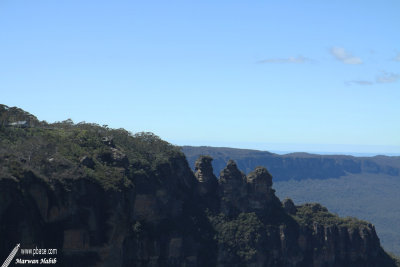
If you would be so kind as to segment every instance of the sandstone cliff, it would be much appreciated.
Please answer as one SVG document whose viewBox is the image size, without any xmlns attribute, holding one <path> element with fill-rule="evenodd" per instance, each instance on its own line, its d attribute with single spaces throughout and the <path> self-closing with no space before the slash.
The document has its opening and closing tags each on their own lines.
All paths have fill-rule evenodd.
<svg viewBox="0 0 400 267">
<path fill-rule="evenodd" d="M 57 266 L 310 266 L 395 266 L 394 261 L 382 249 L 372 224 L 352 219 L 343 219 L 331 214 L 318 204 L 298 206 L 286 199 L 282 204 L 272 188 L 272 177 L 265 168 L 259 167 L 247 175 L 241 172 L 233 161 L 229 161 L 218 179 L 213 173 L 210 157 L 202 156 L 197 161 L 195 174 L 191 171 L 184 155 L 175 147 L 148 133 L 132 135 L 124 130 L 113 130 L 93 124 L 74 124 L 69 121 L 52 124 L 41 123 L 31 115 L 18 110 L 5 107 L 0 105 L 1 123 L 0 128 L 0 260 L 5 259 L 16 243 L 20 243 L 22 248 L 54 248 L 58 249 Z M 28 115 L 32 123 L 23 128 L 11 123 L 22 120 Z"/>
</svg>

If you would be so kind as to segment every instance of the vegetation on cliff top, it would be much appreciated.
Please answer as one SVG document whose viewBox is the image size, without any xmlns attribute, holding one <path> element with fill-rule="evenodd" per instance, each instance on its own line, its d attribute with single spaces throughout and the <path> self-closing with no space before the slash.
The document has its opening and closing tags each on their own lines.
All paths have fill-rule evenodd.
<svg viewBox="0 0 400 267">
<path fill-rule="evenodd" d="M 70 120 L 49 124 L 45 122 L 40 122 L 32 115 L 17 108 L 9 108 L 1 104 L 0 109 L 0 162 L 7 160 L 7 164 L 3 164 L 3 177 L 12 176 L 21 176 L 26 171 L 30 170 L 47 178 L 60 179 L 74 177 L 84 177 L 98 182 L 107 189 L 117 189 L 121 187 L 131 185 L 131 178 L 134 174 L 143 175 L 155 170 L 162 164 L 168 164 L 173 157 L 184 157 L 178 148 L 162 140 L 154 134 L 144 132 L 133 134 L 123 129 L 111 129 L 106 126 L 101 126 L 97 124 L 83 122 L 75 124 Z"/>
<path fill-rule="evenodd" d="M 34 116 L 19 109 L 0 105 L 0 179 L 22 180 L 28 172 L 32 172 L 50 186 L 53 179 L 68 185 L 68 181 L 79 179 L 88 179 L 102 186 L 104 190 L 120 191 L 125 188 L 140 187 L 139 179 L 145 179 L 149 186 L 162 181 L 157 180 L 167 176 L 163 175 L 166 166 L 172 167 L 176 158 L 183 159 L 184 156 L 180 149 L 162 140 L 152 133 L 141 133 L 133 134 L 123 129 L 111 129 L 106 126 L 83 122 L 76 124 L 69 120 L 50 124 L 38 121 Z M 351 218 L 340 218 L 318 204 L 299 205 L 295 214 L 289 215 L 284 212 L 277 198 L 277 204 L 269 207 L 280 212 L 267 212 L 273 216 L 259 216 L 262 211 L 252 212 L 244 211 L 231 217 L 217 212 L 208 212 L 207 216 L 203 216 L 202 206 L 195 203 L 198 199 L 187 193 L 193 198 L 185 198 L 182 216 L 171 219 L 167 216 L 162 224 L 155 226 L 154 222 L 136 221 L 132 223 L 131 231 L 134 240 L 139 239 L 148 234 L 155 239 L 169 233 L 182 233 L 190 235 L 201 241 L 204 247 L 203 258 L 208 258 L 212 261 L 216 250 L 222 251 L 223 257 L 231 262 L 247 264 L 261 259 L 268 241 L 278 244 L 280 228 L 295 230 L 299 225 L 310 227 L 315 223 L 325 226 L 335 225 L 351 228 L 368 226 L 368 223 Z M 166 199 L 161 189 L 155 198 Z M 270 190 L 271 194 L 275 199 L 274 190 Z"/>
<path fill-rule="evenodd" d="M 369 222 L 363 221 L 353 217 L 349 217 L 343 218 L 329 212 L 327 208 L 324 207 L 317 203 L 308 203 L 303 205 L 297 206 L 297 213 L 293 216 L 300 224 L 305 225 L 311 225 L 315 223 L 326 226 L 333 226 L 333 225 L 346 227 L 349 228 L 356 228 L 362 226 L 368 226 Z"/>
</svg>

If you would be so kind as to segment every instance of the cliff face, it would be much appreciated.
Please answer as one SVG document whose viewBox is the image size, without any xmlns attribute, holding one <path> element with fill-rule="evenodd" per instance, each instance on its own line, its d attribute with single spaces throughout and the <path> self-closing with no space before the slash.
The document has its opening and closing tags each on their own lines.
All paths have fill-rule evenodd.
<svg viewBox="0 0 400 267">
<path fill-rule="evenodd" d="M 398 193 L 400 189 L 400 156 L 390 156 L 358 157 L 340 155 L 321 155 L 302 153 L 295 153 L 284 155 L 275 154 L 263 151 L 215 147 L 193 147 L 185 146 L 181 148 L 185 154 L 192 169 L 199 155 L 208 155 L 213 158 L 212 164 L 215 175 L 224 169 L 230 159 L 234 160 L 241 171 L 248 174 L 258 166 L 265 166 L 274 178 L 274 186 L 280 198 L 291 197 L 296 203 L 315 202 L 323 203 L 332 211 L 342 216 L 355 216 L 374 223 L 382 245 L 386 250 L 400 257 L 400 223 L 400 206 L 392 203 L 400 203 L 400 198 Z"/>
<path fill-rule="evenodd" d="M 372 225 L 368 223 L 351 219 L 342 219 L 329 213 L 327 209 L 317 204 L 309 204 L 301 206 L 295 206 L 291 200 L 284 200 L 283 206 L 272 190 L 272 177 L 265 168 L 259 167 L 246 176 L 238 170 L 234 162 L 230 161 L 222 172 L 219 180 L 220 188 L 219 193 L 221 201 L 221 213 L 209 217 L 216 231 L 218 247 L 217 266 L 224 266 L 293 266 L 393 266 L 391 260 L 387 258 L 379 244 L 379 240 Z"/>
<path fill-rule="evenodd" d="M 92 124 L 73 124 L 69 121 L 48 125 L 30 117 L 36 124 L 23 127 L 12 125 L 3 105 L 1 110 L 0 141 L 0 260 L 5 259 L 16 244 L 20 243 L 22 248 L 57 248 L 57 266 L 394 266 L 394 262 L 381 248 L 373 226 L 361 221 L 341 219 L 331 214 L 318 204 L 296 206 L 289 200 L 285 200 L 282 205 L 272 189 L 272 177 L 265 168 L 257 168 L 247 176 L 240 172 L 234 162 L 230 161 L 221 172 L 219 180 L 214 176 L 210 157 L 200 157 L 196 163 L 196 173 L 191 171 L 183 154 L 177 149 L 151 134 L 138 134 L 133 136 L 123 130 L 112 130 Z M 28 115 L 17 111 L 18 121 Z M 30 259 L 19 253 L 17 257 Z"/>
</svg>

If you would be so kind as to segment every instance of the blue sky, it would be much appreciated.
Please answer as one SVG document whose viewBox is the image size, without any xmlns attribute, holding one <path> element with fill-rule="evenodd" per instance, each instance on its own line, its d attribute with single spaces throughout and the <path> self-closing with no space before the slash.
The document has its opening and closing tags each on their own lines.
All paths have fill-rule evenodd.
<svg viewBox="0 0 400 267">
<path fill-rule="evenodd" d="M 400 153 L 400 36 L 399 1 L 222 1 L 63 1 L 1 0 L 0 5 L 0 103 L 20 107 L 36 115 L 39 119 L 51 122 L 71 118 L 76 122 L 85 121 L 108 125 L 115 128 L 123 127 L 133 132 L 150 131 L 175 144 L 225 146 L 270 150 L 322 152 Z"/>
</svg>

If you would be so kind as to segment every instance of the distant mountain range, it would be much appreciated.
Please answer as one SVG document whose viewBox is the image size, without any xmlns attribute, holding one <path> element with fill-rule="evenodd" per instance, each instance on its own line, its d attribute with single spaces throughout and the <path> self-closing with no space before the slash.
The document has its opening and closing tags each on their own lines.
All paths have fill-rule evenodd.
<svg viewBox="0 0 400 267">
<path fill-rule="evenodd" d="M 370 152 L 350 152 L 340 151 L 336 152 L 326 151 L 317 151 L 309 152 L 310 151 L 306 152 L 311 154 L 326 155 L 345 155 L 359 157 L 371 157 L 383 155 L 386 156 L 400 156 L 400 153 L 390 153 L 386 152 L 384 153 L 374 152 L 376 153 Z M 283 155 L 293 153 L 295 153 L 295 151 L 287 151 L 275 150 L 271 150 L 269 151 L 276 154 Z"/>
<path fill-rule="evenodd" d="M 259 166 L 245 176 L 232 159 L 227 162 L 218 178 L 213 174 L 212 159 L 207 156 L 197 157 L 193 173 L 181 148 L 168 143 L 151 133 L 131 133 L 123 129 L 112 129 L 91 123 L 75 124 L 70 120 L 49 124 L 18 108 L 0 105 L 0 260 L 8 262 L 14 254 L 16 262 L 39 262 L 46 254 L 35 255 L 23 253 L 32 250 L 51 251 L 51 261 L 60 266 L 105 266 L 120 267 L 209 266 L 228 267 L 251 266 L 291 267 L 295 266 L 386 267 L 400 266 L 398 259 L 388 254 L 382 247 L 374 226 L 369 222 L 353 218 L 341 218 L 317 203 L 297 205 L 290 199 L 279 200 L 273 187 L 273 178 L 267 169 Z M 299 154 L 290 156 L 281 165 L 278 157 L 265 151 L 266 157 L 274 157 L 276 170 L 283 170 L 285 165 L 304 171 L 294 180 L 286 177 L 286 181 L 302 182 L 308 166 L 315 169 L 314 175 L 322 174 L 324 166 L 332 170 L 333 175 L 340 175 L 343 168 L 353 172 L 382 173 L 397 180 L 398 167 L 377 162 L 356 161 L 345 158 L 331 159 Z M 314 181 L 329 181 L 331 175 L 326 175 L 325 180 Z"/>
<path fill-rule="evenodd" d="M 383 245 L 390 252 L 400 255 L 400 195 L 400 156 L 392 156 L 357 157 L 344 155 L 323 155 L 304 153 L 293 153 L 281 155 L 265 151 L 219 147 L 203 147 L 183 146 L 182 150 L 185 154 L 192 169 L 195 161 L 200 155 L 208 155 L 212 157 L 214 172 L 217 176 L 220 171 L 226 164 L 228 160 L 233 159 L 237 164 L 239 168 L 247 173 L 257 166 L 265 166 L 272 175 L 277 195 L 281 198 L 290 197 L 297 203 L 318 202 L 326 206 L 330 211 L 335 212 L 342 216 L 353 216 L 370 221 L 374 223 Z"/>
<path fill-rule="evenodd" d="M 399 176 L 400 172 L 400 157 L 381 156 L 369 157 L 358 157 L 343 155 L 323 155 L 304 153 L 293 153 L 281 155 L 265 151 L 242 149 L 219 147 L 211 147 L 203 146 L 199 147 L 183 146 L 182 149 L 193 169 L 194 160 L 200 155 L 210 155 L 213 159 L 213 166 L 215 174 L 218 174 L 226 164 L 229 159 L 235 160 L 240 168 L 247 173 L 257 166 L 265 166 L 273 175 L 276 182 L 292 180 L 319 179 L 337 178 L 349 174 L 359 174 L 363 173 L 376 174 L 382 174 L 392 176 Z"/>
</svg>

